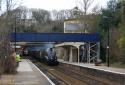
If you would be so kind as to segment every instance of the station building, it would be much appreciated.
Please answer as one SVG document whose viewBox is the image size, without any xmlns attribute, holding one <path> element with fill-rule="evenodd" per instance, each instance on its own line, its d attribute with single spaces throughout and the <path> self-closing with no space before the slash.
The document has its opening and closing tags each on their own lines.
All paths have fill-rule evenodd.
<svg viewBox="0 0 125 85">
<path fill-rule="evenodd" d="M 98 58 L 99 60 L 100 52 L 100 43 L 98 42 L 99 43 L 93 42 L 63 42 L 65 43 L 60 43 L 55 45 L 58 58 L 60 61 L 75 62 L 81 62 L 88 63 L 95 62 Z M 64 33 L 84 33 L 89 33 L 86 28 L 86 30 L 84 30 L 84 27 L 84 26 L 79 19 L 68 19 L 64 21 Z M 83 30 L 85 31 L 83 32 L 83 31 Z"/>
</svg>

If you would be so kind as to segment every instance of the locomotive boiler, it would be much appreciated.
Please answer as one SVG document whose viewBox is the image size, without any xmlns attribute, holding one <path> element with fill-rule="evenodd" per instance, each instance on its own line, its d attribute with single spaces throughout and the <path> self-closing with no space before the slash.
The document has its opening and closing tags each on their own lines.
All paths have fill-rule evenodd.
<svg viewBox="0 0 125 85">
<path fill-rule="evenodd" d="M 58 65 L 59 63 L 57 60 L 57 58 L 56 53 L 54 48 L 54 44 L 50 43 L 43 43 L 45 44 L 36 45 L 32 45 L 27 47 L 28 55 L 29 56 L 30 56 L 40 61 L 41 62 L 42 62 L 48 65 Z"/>
</svg>

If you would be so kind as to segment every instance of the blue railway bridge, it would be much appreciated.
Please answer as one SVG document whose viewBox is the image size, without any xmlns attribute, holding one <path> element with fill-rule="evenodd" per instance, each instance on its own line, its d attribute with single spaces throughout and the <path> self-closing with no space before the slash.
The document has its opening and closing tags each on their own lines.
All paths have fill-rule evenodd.
<svg viewBox="0 0 125 85">
<path fill-rule="evenodd" d="M 86 51 L 86 62 L 91 63 L 89 62 L 93 62 L 98 59 L 99 59 L 100 55 L 100 37 L 98 33 L 12 33 L 10 38 L 12 43 L 14 44 L 12 45 L 19 45 L 19 43 L 27 43 L 24 45 L 33 44 L 31 45 L 36 44 L 40 43 L 39 44 L 47 42 L 46 43 L 50 42 L 48 43 L 54 43 L 56 48 L 60 47 L 67 48 L 67 47 L 71 47 L 70 51 L 69 52 L 68 54 L 66 51 L 65 56 L 72 56 L 70 57 L 65 57 L 64 60 L 69 61 L 79 62 L 81 61 L 80 56 L 80 51 L 79 49 L 82 47 L 80 46 L 84 46 L 84 48 Z M 78 50 L 73 50 L 75 51 L 71 50 L 72 49 L 74 49 L 75 46 Z M 73 55 L 75 55 L 74 57 L 73 59 Z M 76 54 L 73 54 L 74 52 Z"/>
</svg>

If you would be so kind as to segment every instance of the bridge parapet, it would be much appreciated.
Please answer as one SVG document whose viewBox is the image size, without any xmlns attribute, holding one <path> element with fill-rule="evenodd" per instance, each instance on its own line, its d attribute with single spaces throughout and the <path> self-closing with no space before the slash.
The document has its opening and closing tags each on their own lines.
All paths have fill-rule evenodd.
<svg viewBox="0 0 125 85">
<path fill-rule="evenodd" d="M 19 42 L 99 42 L 100 40 L 99 34 L 97 33 L 12 33 L 11 35 L 11 39 L 9 39 L 13 42 L 16 42 L 14 41 Z"/>
</svg>

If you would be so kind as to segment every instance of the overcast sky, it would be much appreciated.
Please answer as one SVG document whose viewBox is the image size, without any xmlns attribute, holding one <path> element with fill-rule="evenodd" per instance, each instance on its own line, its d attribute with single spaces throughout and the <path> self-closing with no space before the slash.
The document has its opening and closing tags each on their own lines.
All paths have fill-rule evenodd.
<svg viewBox="0 0 125 85">
<path fill-rule="evenodd" d="M 78 3 L 75 2 L 78 0 L 14 0 L 14 3 L 15 1 L 18 7 L 20 5 L 25 6 L 29 8 L 39 8 L 44 9 L 49 11 L 56 10 L 68 9 L 72 9 L 77 6 L 78 6 Z M 110 1 L 108 0 L 94 0 L 93 6 L 98 5 L 100 7 L 105 8 L 107 3 L 107 1 Z M 2 0 L 2 11 L 4 12 L 6 8 L 5 5 L 6 7 L 5 3 L 5 0 Z M 21 1 L 23 2 L 20 2 Z"/>
<path fill-rule="evenodd" d="M 78 5 L 74 2 L 77 0 L 23 0 L 23 1 L 22 5 L 27 7 L 30 8 L 41 8 L 47 10 L 55 10 L 53 9 L 57 10 L 66 9 L 71 9 L 75 7 L 76 6 Z M 110 1 L 108 0 L 95 0 L 94 4 L 95 4 L 101 7 L 106 7 L 106 5 L 107 1 Z"/>
</svg>

